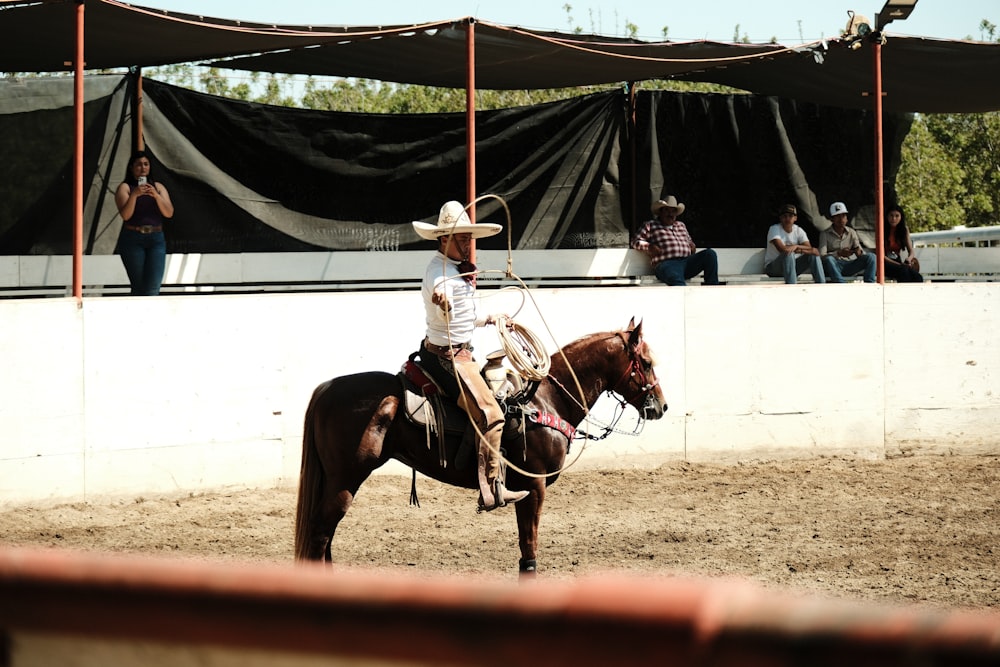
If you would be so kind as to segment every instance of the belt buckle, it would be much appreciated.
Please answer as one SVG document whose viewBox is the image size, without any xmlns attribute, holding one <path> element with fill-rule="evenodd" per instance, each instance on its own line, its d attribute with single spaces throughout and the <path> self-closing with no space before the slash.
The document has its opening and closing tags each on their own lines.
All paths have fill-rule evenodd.
<svg viewBox="0 0 1000 667">
<path fill-rule="evenodd" d="M 142 225 L 139 229 L 140 233 L 145 234 L 147 234 L 152 233 L 153 229 L 153 225 Z"/>
</svg>

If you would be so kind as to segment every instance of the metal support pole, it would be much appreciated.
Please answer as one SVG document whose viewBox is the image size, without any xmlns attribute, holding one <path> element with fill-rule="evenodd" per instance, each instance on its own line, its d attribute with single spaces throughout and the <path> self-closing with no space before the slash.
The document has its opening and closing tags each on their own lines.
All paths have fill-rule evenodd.
<svg viewBox="0 0 1000 667">
<path fill-rule="evenodd" d="M 82 266 L 83 244 L 83 194 L 84 116 L 84 42 L 85 38 L 84 23 L 85 4 L 83 0 L 77 0 L 75 16 L 76 34 L 74 65 L 74 158 L 73 183 L 73 294 L 78 304 L 82 304 Z"/>
<path fill-rule="evenodd" d="M 466 24 L 467 74 L 466 94 L 467 160 L 466 202 L 472 202 L 476 197 L 476 124 L 475 117 L 476 111 L 475 94 L 476 90 L 475 77 L 475 48 L 474 19 L 470 17 Z M 471 222 L 476 223 L 476 209 L 473 205 L 468 211 Z M 476 248 L 473 240 L 470 253 L 470 261 L 475 262 Z"/>
<path fill-rule="evenodd" d="M 881 60 L 882 37 L 880 33 L 875 33 L 873 41 L 874 67 L 875 153 L 875 222 L 877 265 L 877 282 L 883 285 L 885 280 L 884 263 L 884 189 L 883 158 L 882 83 Z"/>
<path fill-rule="evenodd" d="M 138 151 L 144 150 L 143 102 L 143 80 L 141 68 L 136 67 L 134 71 L 135 75 L 135 97 L 133 103 L 134 112 L 133 123 L 134 149 Z"/>
</svg>

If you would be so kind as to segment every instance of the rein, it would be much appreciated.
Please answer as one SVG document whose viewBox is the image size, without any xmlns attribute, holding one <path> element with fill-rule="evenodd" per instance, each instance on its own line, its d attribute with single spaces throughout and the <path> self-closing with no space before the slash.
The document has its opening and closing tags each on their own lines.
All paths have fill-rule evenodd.
<svg viewBox="0 0 1000 667">
<path fill-rule="evenodd" d="M 628 378 L 638 377 L 639 390 L 634 399 L 648 396 L 658 384 L 658 380 L 654 382 L 649 382 L 647 375 L 640 362 L 635 351 L 631 348 L 624 332 L 618 332 L 618 338 L 622 341 L 629 359 L 629 363 L 622 376 L 605 391 L 607 395 L 615 399 L 619 405 L 610 424 L 598 422 L 591 417 L 590 409 L 586 406 L 566 387 L 556 378 L 550 375 L 549 380 L 565 393 L 574 404 L 583 410 L 587 422 L 595 425 L 604 430 L 603 435 L 596 436 L 584 431 L 577 431 L 577 438 L 597 441 L 605 439 L 612 433 L 637 436 L 641 433 L 641 427 L 629 432 L 617 429 L 617 425 L 624 415 L 627 405 L 631 402 L 622 394 L 616 393 L 615 388 Z M 642 411 L 638 409 L 640 427 L 644 422 Z M 630 383 L 636 381 L 630 378 Z"/>
<path fill-rule="evenodd" d="M 616 429 L 618 423 L 624 415 L 628 402 L 610 389 L 603 391 L 618 403 L 614 416 L 610 424 L 597 421 L 591 416 L 590 409 L 581 403 L 568 388 L 553 376 L 549 376 L 549 380 L 557 387 L 563 391 L 572 402 L 584 411 L 586 422 L 594 425 L 604 430 L 603 434 L 596 436 L 586 431 L 576 430 L 575 439 L 581 439 L 593 441 L 601 441 L 613 433 L 632 436 L 637 436 L 641 433 L 641 429 L 630 431 Z M 640 414 L 640 424 L 645 421 Z"/>
</svg>

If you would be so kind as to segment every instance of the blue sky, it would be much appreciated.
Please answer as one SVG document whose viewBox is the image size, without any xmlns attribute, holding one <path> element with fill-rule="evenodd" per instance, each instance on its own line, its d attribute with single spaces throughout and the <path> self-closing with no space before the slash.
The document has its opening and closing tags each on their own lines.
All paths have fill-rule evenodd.
<svg viewBox="0 0 1000 667">
<path fill-rule="evenodd" d="M 666 26 L 669 40 L 699 40 L 732 41 L 738 24 L 740 38 L 746 36 L 751 42 L 765 42 L 775 38 L 782 43 L 791 44 L 838 36 L 848 22 L 848 9 L 873 19 L 885 0 L 863 2 L 859 0 L 673 0 L 620 2 L 585 0 L 412 0 L 405 2 L 318 0 L 143 0 L 134 4 L 189 13 L 260 22 L 330 25 L 384 25 L 417 23 L 469 16 L 502 24 L 568 32 L 577 27 L 603 35 L 624 36 L 626 23 L 637 25 L 639 38 L 655 41 L 661 39 Z M 886 33 L 952 39 L 982 39 L 979 24 L 984 19 L 1000 26 L 1000 2 L 996 0 L 920 0 L 909 19 L 888 25 Z"/>
</svg>

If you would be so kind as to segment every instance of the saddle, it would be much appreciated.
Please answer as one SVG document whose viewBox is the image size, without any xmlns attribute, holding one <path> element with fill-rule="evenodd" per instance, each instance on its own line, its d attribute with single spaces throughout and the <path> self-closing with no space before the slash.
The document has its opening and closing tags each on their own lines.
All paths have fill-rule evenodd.
<svg viewBox="0 0 1000 667">
<path fill-rule="evenodd" d="M 476 442 L 477 434 L 465 411 L 459 407 L 454 397 L 449 396 L 420 365 L 419 353 L 414 352 L 403 364 L 398 375 L 402 383 L 404 398 L 404 413 L 408 421 L 427 430 L 428 448 L 431 448 L 431 434 L 437 435 L 439 462 L 443 469 L 451 464 L 458 470 L 474 467 L 478 450 Z M 504 434 L 505 439 L 515 431 L 519 432 L 523 426 L 523 406 L 531 400 L 538 383 L 531 383 L 526 387 L 518 375 L 502 365 L 503 351 L 497 351 L 487 356 L 487 362 L 481 373 L 491 388 L 506 416 Z"/>
</svg>

